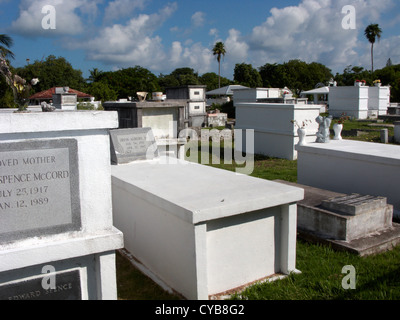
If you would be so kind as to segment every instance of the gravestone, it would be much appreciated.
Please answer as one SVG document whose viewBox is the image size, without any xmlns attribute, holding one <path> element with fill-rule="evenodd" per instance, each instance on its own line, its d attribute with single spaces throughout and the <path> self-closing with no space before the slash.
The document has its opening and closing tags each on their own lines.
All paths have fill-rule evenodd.
<svg viewBox="0 0 400 320">
<path fill-rule="evenodd" d="M 297 224 L 299 235 L 304 238 L 318 242 L 328 243 L 337 249 L 346 250 L 362 256 L 373 254 L 388 250 L 400 243 L 400 225 L 392 222 L 393 214 L 393 206 L 387 203 L 387 197 L 356 194 L 344 194 L 299 184 L 278 180 L 279 182 L 294 186 L 300 187 L 305 190 L 305 198 L 297 204 L 298 214 Z"/>
<path fill-rule="evenodd" d="M 124 129 L 110 130 L 111 146 L 111 162 L 114 164 L 121 164 L 139 160 L 151 160 L 158 156 L 157 145 L 151 128 L 136 128 L 132 129 Z"/>
<path fill-rule="evenodd" d="M 96 300 L 117 298 L 115 264 L 115 250 L 123 247 L 122 233 L 112 226 L 109 129 L 118 127 L 116 112 L 83 112 L 58 112 L 0 113 L 0 299 L 13 300 L 53 299 Z"/>
<path fill-rule="evenodd" d="M 80 272 L 77 270 L 72 271 L 60 273 L 55 276 L 55 282 L 57 285 L 52 289 L 44 289 L 42 283 L 42 282 L 46 280 L 45 276 L 40 277 L 2 286 L 0 286 L 0 300 L 82 300 Z"/>
<path fill-rule="evenodd" d="M 0 165 L 1 169 L 0 180 L 0 212 L 2 219 L 0 226 L 0 242 L 7 242 L 30 237 L 40 233 L 41 235 L 80 230 L 81 226 L 79 186 L 79 172 L 77 154 L 77 141 L 72 139 L 55 140 L 29 141 L 2 144 L 0 152 Z M 27 216 L 32 216 L 36 219 L 27 219 Z"/>
</svg>

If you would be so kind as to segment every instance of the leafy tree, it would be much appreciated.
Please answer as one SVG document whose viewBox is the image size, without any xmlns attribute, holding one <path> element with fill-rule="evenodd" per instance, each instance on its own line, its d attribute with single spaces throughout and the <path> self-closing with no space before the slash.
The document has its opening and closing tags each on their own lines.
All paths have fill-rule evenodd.
<svg viewBox="0 0 400 320">
<path fill-rule="evenodd" d="M 374 45 L 376 41 L 376 39 L 380 40 L 382 32 L 382 30 L 379 26 L 378 24 L 371 24 L 369 25 L 368 25 L 364 32 L 365 35 L 368 40 L 371 44 L 371 54 L 372 74 L 374 71 L 374 57 L 373 53 Z"/>
<path fill-rule="evenodd" d="M 176 69 L 168 75 L 160 75 L 158 79 L 159 84 L 163 91 L 168 87 L 172 87 L 188 85 L 196 85 L 201 84 L 198 74 L 193 69 L 188 67 L 178 68 Z"/>
<path fill-rule="evenodd" d="M 88 88 L 87 93 L 88 93 L 95 97 L 97 100 L 101 100 L 102 102 L 109 101 L 113 101 L 117 100 L 117 94 L 114 90 L 109 88 L 108 84 L 101 82 L 93 82 Z"/>
<path fill-rule="evenodd" d="M 131 97 L 135 97 L 137 92 L 143 91 L 146 92 L 153 92 L 160 91 L 160 87 L 156 76 L 148 70 L 139 66 L 134 66 L 136 67 L 123 69 L 117 71 L 111 72 L 103 72 L 99 77 L 98 81 L 107 84 L 109 89 L 113 90 L 117 95 L 118 99 Z"/>
<path fill-rule="evenodd" d="M 303 91 L 314 89 L 318 83 L 327 83 L 333 76 L 330 69 L 319 63 L 313 62 L 309 64 L 299 60 L 291 60 L 282 64 L 266 64 L 259 68 L 264 87 L 270 87 L 281 88 L 288 87 L 295 93 L 298 95 Z"/>
<path fill-rule="evenodd" d="M 91 83 L 95 82 L 99 80 L 101 75 L 104 72 L 102 71 L 101 71 L 97 68 L 92 68 L 94 69 L 90 70 L 89 69 L 90 75 L 88 79 Z"/>
<path fill-rule="evenodd" d="M 207 91 L 210 91 L 218 88 L 222 86 L 222 87 L 227 86 L 234 83 L 233 82 L 233 81 L 223 77 L 219 77 L 216 73 L 212 72 L 208 73 L 206 73 L 199 77 L 200 83 L 207 86 Z"/>
<path fill-rule="evenodd" d="M 34 63 L 16 69 L 17 74 L 26 79 L 39 78 L 39 83 L 34 88 L 36 92 L 43 91 L 53 87 L 58 87 L 67 86 L 80 91 L 84 90 L 86 85 L 85 81 L 82 75 L 82 71 L 74 69 L 70 63 L 63 57 L 56 58 L 54 55 L 50 55 L 43 61 L 36 60 Z"/>
<path fill-rule="evenodd" d="M 253 68 L 251 64 L 240 63 L 242 64 L 237 64 L 235 65 L 234 74 L 234 80 L 238 83 L 244 86 L 246 86 L 252 88 L 261 87 L 262 85 L 262 79 L 260 74 L 257 69 Z"/>
<path fill-rule="evenodd" d="M 337 82 L 338 86 L 353 86 L 355 81 L 358 80 L 366 80 L 367 84 L 372 84 L 373 81 L 371 73 L 362 67 L 349 65 L 344 69 L 343 74 L 338 74 L 334 77 Z"/>
<path fill-rule="evenodd" d="M 400 102 L 400 64 L 396 65 L 388 66 L 382 69 L 374 71 L 374 76 L 375 80 L 378 79 L 381 81 L 382 85 L 390 85 L 391 87 L 391 101 L 396 102 Z"/>
<path fill-rule="evenodd" d="M 212 52 L 213 50 L 213 55 L 217 57 L 217 59 L 219 66 L 219 73 L 218 71 L 219 79 L 219 89 L 221 86 L 221 78 L 220 74 L 221 74 L 220 70 L 221 62 L 221 57 L 226 55 L 226 50 L 223 42 L 217 42 L 214 46 Z"/>
</svg>

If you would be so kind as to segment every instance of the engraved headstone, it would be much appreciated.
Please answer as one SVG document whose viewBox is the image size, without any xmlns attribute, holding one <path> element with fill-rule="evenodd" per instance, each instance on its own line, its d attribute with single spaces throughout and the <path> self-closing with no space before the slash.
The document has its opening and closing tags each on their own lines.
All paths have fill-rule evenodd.
<svg viewBox="0 0 400 320">
<path fill-rule="evenodd" d="M 113 164 L 123 164 L 138 160 L 151 160 L 159 156 L 156 142 L 151 128 L 133 128 L 131 129 L 119 129 L 110 131 L 111 145 L 111 160 Z"/>
<path fill-rule="evenodd" d="M 54 287 L 49 286 L 47 276 L 42 276 L 27 280 L 25 280 L 14 283 L 4 285 L 0 285 L 0 300 L 82 300 L 80 274 L 78 270 L 77 270 L 55 274 Z"/>
<path fill-rule="evenodd" d="M 77 141 L 73 139 L 55 140 L 27 141 L 1 144 L 0 157 L 0 243 L 37 236 L 80 230 L 81 227 Z"/>
</svg>

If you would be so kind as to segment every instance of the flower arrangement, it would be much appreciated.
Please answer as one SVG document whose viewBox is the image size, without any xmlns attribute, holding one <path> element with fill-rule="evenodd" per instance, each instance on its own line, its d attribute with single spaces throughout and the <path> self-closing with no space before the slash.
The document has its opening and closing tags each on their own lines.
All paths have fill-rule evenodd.
<svg viewBox="0 0 400 320">
<path fill-rule="evenodd" d="M 372 82 L 375 83 L 373 84 L 380 83 L 382 82 L 378 79 Z"/>
<path fill-rule="evenodd" d="M 28 104 L 29 100 L 29 96 L 31 88 L 39 82 L 39 78 L 34 78 L 29 82 L 17 75 L 13 75 L 8 65 L 6 60 L 2 57 L 0 57 L 0 72 L 4 77 L 7 83 L 13 91 L 14 101 L 18 106 L 18 111 L 26 111 Z"/>
<path fill-rule="evenodd" d="M 305 129 L 305 128 L 307 125 L 312 123 L 312 121 L 310 120 L 306 120 L 302 121 L 302 124 L 300 125 L 297 120 L 291 120 L 291 124 L 292 123 L 300 129 Z"/>
<path fill-rule="evenodd" d="M 358 80 L 358 78 L 355 82 L 355 86 L 365 86 L 366 84 L 366 80 Z"/>
<path fill-rule="evenodd" d="M 346 121 L 350 119 L 350 117 L 349 115 L 348 117 L 346 113 L 342 113 L 341 116 L 337 122 L 338 124 L 342 124 Z"/>
</svg>

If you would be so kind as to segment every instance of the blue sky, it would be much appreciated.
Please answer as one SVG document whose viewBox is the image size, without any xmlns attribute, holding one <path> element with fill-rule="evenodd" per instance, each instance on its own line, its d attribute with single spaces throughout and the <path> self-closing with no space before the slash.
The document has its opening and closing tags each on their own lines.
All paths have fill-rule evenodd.
<svg viewBox="0 0 400 320">
<path fill-rule="evenodd" d="M 370 45 L 363 35 L 365 27 L 371 23 L 378 23 L 383 30 L 382 40 L 375 45 L 375 68 L 382 68 L 390 56 L 394 64 L 400 64 L 400 0 L 285 0 L 281 1 L 255 0 L 204 0 L 200 1 L 180 0 L 109 0 L 0 0 L 0 33 L 11 35 L 15 43 L 11 49 L 17 57 L 12 63 L 15 67 L 26 65 L 26 59 L 40 60 L 51 54 L 64 57 L 87 77 L 90 69 L 97 68 L 104 71 L 130 67 L 137 65 L 147 68 L 156 75 L 167 74 L 180 67 L 190 67 L 201 74 L 208 72 L 218 72 L 218 65 L 210 50 L 216 41 L 224 42 L 227 52 L 222 63 L 222 75 L 232 80 L 235 63 L 250 63 L 257 68 L 267 63 L 281 63 L 293 59 L 326 64 L 334 73 L 341 72 L 347 65 L 358 65 L 370 70 Z M 48 15 L 41 10 L 46 4 L 55 7 L 55 29 L 43 29 L 42 20 Z M 341 24 L 348 14 L 342 12 L 343 7 L 349 5 L 355 9 L 355 29 L 344 29 Z"/>
</svg>

